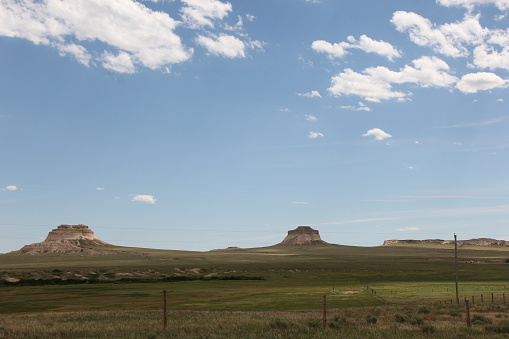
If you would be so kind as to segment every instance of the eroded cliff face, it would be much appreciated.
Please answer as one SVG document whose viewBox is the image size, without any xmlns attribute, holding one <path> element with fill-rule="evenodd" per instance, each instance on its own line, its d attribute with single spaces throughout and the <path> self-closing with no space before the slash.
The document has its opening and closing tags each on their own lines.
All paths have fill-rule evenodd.
<svg viewBox="0 0 509 339">
<path fill-rule="evenodd" d="M 65 253 L 82 252 L 89 252 L 94 251 L 85 246 L 96 245 L 108 245 L 107 243 L 102 241 L 97 238 L 92 230 L 91 231 L 87 225 L 80 224 L 76 225 L 60 225 L 49 233 L 46 239 L 42 242 L 27 245 L 17 251 L 11 253 L 27 253 L 31 254 L 57 252 Z"/>
<path fill-rule="evenodd" d="M 320 244 L 327 245 L 328 243 L 322 240 L 319 234 L 318 230 L 313 229 L 309 226 L 299 226 L 294 230 L 290 230 L 284 240 L 277 245 L 296 246 L 307 245 Z"/>
<path fill-rule="evenodd" d="M 477 239 L 461 240 L 457 241 L 458 246 L 470 245 L 475 246 L 485 246 L 492 247 L 490 246 L 499 247 L 509 247 L 509 241 L 493 239 L 489 238 L 475 238 Z M 430 239 L 424 240 L 385 240 L 383 244 L 384 246 L 395 245 L 404 245 L 425 243 L 434 244 L 442 244 L 446 245 L 449 244 L 454 244 L 454 240 Z"/>
</svg>

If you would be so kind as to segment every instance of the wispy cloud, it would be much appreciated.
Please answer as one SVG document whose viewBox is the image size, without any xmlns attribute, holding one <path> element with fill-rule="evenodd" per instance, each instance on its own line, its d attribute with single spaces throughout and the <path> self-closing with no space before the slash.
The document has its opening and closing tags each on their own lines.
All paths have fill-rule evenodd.
<svg viewBox="0 0 509 339">
<path fill-rule="evenodd" d="M 22 191 L 22 189 L 14 185 L 9 185 L 4 188 L 0 188 L 0 190 L 7 191 Z"/>
<path fill-rule="evenodd" d="M 321 138 L 319 137 L 324 137 L 324 134 L 319 132 L 310 132 L 308 136 L 308 138 L 312 139 Z"/>
<path fill-rule="evenodd" d="M 316 97 L 321 98 L 322 98 L 321 94 L 317 91 L 315 90 L 310 91 L 312 92 L 304 93 L 296 93 L 297 95 L 301 97 L 312 98 Z"/>
<path fill-rule="evenodd" d="M 307 205 L 311 203 L 307 202 L 295 201 L 297 202 L 290 202 L 293 204 Z"/>
<path fill-rule="evenodd" d="M 344 221 L 330 222 L 324 223 L 324 225 L 341 225 L 346 224 L 363 223 L 374 222 L 391 220 L 395 220 L 402 219 L 399 217 L 384 217 L 380 218 L 376 218 L 358 219 Z"/>
<path fill-rule="evenodd" d="M 421 229 L 418 227 L 401 227 L 403 228 L 398 228 L 397 231 L 404 232 L 413 232 L 418 231 Z"/>
<path fill-rule="evenodd" d="M 465 123 L 452 125 L 439 127 L 440 128 L 458 128 L 475 127 L 479 127 L 491 125 L 499 123 L 508 119 L 509 119 L 509 117 L 507 116 L 502 116 L 504 117 L 500 117 L 488 120 L 481 121 L 475 122 Z"/>
</svg>

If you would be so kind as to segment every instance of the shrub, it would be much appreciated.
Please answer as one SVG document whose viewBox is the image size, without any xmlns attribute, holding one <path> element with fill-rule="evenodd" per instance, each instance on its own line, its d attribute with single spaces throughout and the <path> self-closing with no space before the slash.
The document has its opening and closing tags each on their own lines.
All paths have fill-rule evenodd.
<svg viewBox="0 0 509 339">
<path fill-rule="evenodd" d="M 430 325 L 424 325 L 426 326 L 422 326 L 421 329 L 422 332 L 425 333 L 431 334 L 436 332 L 436 328 L 434 326 Z"/>
<path fill-rule="evenodd" d="M 371 324 L 376 324 L 378 320 L 375 316 L 369 315 L 367 316 L 366 317 L 366 321 Z"/>
<path fill-rule="evenodd" d="M 486 331 L 498 333 L 503 334 L 509 334 L 509 321 L 502 321 L 502 322 L 496 325 L 487 325 L 484 327 Z"/>
<path fill-rule="evenodd" d="M 347 322 L 347 318 L 345 316 L 341 316 L 339 315 L 335 317 L 334 317 L 333 321 L 341 324 L 346 324 Z"/>
<path fill-rule="evenodd" d="M 481 315 L 473 315 L 472 320 L 472 324 L 476 325 L 480 325 L 491 324 L 492 322 L 492 320 Z"/>
<path fill-rule="evenodd" d="M 307 323 L 308 327 L 313 328 L 319 328 L 321 326 L 321 322 L 319 320 L 313 319 L 311 319 L 307 321 Z"/>
<path fill-rule="evenodd" d="M 506 258 L 505 263 L 509 263 L 509 259 L 507 259 Z"/>
<path fill-rule="evenodd" d="M 458 317 L 462 315 L 460 311 L 455 310 L 451 310 L 450 313 L 450 315 L 454 317 Z"/>
<path fill-rule="evenodd" d="M 288 323 L 287 323 L 279 318 L 276 318 L 270 322 L 270 327 L 275 328 L 281 329 L 285 329 L 288 327 Z"/>
<path fill-rule="evenodd" d="M 396 314 L 394 317 L 396 322 L 403 323 L 407 322 L 409 319 L 409 317 L 407 315 L 403 314 Z"/>
<path fill-rule="evenodd" d="M 414 317 L 409 320 L 410 324 L 415 325 L 422 325 L 423 323 L 423 319 L 417 316 Z"/>
<path fill-rule="evenodd" d="M 419 307 L 418 313 L 421 314 L 428 314 L 432 311 L 429 308 L 425 307 L 421 307 L 420 309 Z"/>
</svg>

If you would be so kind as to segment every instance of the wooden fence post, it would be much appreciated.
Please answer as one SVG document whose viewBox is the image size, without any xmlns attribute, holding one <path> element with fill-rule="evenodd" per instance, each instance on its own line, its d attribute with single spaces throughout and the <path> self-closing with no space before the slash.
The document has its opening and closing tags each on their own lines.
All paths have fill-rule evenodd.
<svg viewBox="0 0 509 339">
<path fill-rule="evenodd" d="M 474 306 L 475 302 L 475 296 L 472 296 L 472 303 Z"/>
<path fill-rule="evenodd" d="M 466 313 L 466 321 L 467 327 L 471 327 L 470 314 L 470 310 L 469 303 L 468 299 L 465 299 Z"/>
<path fill-rule="evenodd" d="M 323 295 L 322 310 L 322 324 L 323 328 L 326 328 L 327 324 L 327 317 L 326 300 L 326 295 Z"/>
<path fill-rule="evenodd" d="M 484 303 L 483 294 L 481 294 L 481 303 Z"/>
<path fill-rule="evenodd" d="M 167 291 L 165 290 L 163 290 L 163 329 L 166 330 L 167 328 Z"/>
<path fill-rule="evenodd" d="M 494 294 L 492 291 L 491 295 L 492 305 L 494 302 Z"/>
<path fill-rule="evenodd" d="M 506 300 L 505 293 L 503 293 L 503 300 L 504 306 L 506 304 Z"/>
</svg>

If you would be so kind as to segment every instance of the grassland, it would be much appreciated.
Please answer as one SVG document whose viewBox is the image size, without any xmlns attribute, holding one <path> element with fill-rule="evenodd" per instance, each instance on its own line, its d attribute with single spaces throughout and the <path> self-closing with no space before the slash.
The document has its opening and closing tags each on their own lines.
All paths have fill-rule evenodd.
<svg viewBox="0 0 509 339">
<path fill-rule="evenodd" d="M 229 337 L 262 338 L 283 337 L 287 338 L 334 337 L 379 337 L 400 338 L 433 336 L 447 338 L 455 337 L 470 338 L 504 336 L 488 326 L 503 328 L 509 314 L 503 295 L 509 300 L 509 249 L 503 248 L 461 247 L 459 256 L 460 298 L 474 301 L 473 310 L 492 321 L 465 328 L 464 306 L 449 303 L 454 297 L 453 247 L 449 246 L 390 246 L 367 248 L 344 246 L 271 247 L 254 249 L 201 252 L 166 251 L 112 246 L 106 248 L 105 256 L 84 253 L 27 255 L 16 254 L 0 255 L 0 276 L 12 280 L 28 281 L 79 280 L 89 283 L 60 285 L 44 284 L 33 286 L 0 285 L 0 338 L 109 338 L 126 337 L 141 338 L 154 337 L 225 338 Z M 165 332 L 161 328 L 162 290 L 167 290 L 171 325 Z M 329 324 L 325 330 L 321 325 L 322 295 L 327 295 Z M 164 281 L 172 277 L 189 277 L 189 281 Z M 394 319 L 397 314 L 407 315 L 407 321 L 401 322 Z M 377 317 L 377 324 L 371 324 L 365 320 L 367 316 Z M 418 313 L 422 307 L 430 309 L 429 313 Z M 226 276 L 244 280 L 223 280 Z"/>
</svg>

